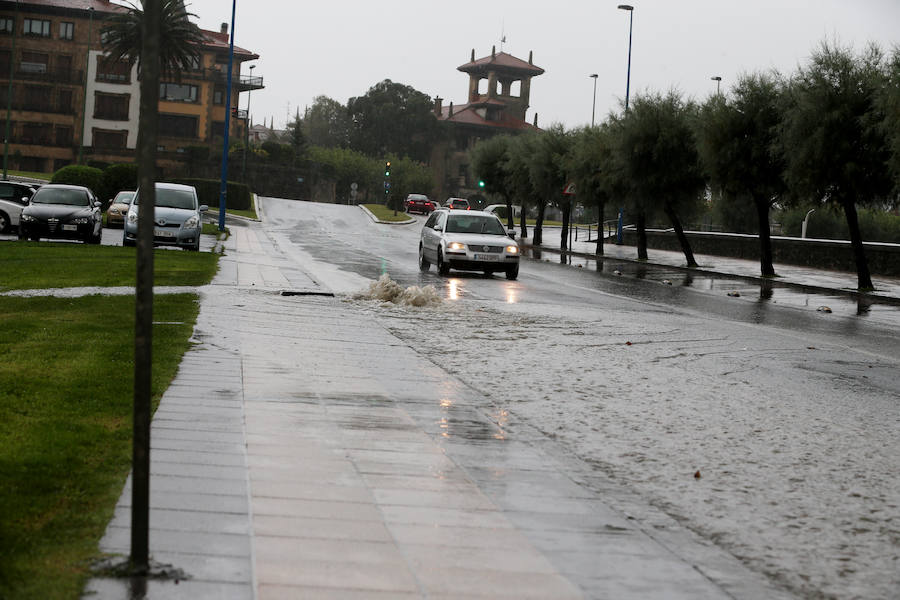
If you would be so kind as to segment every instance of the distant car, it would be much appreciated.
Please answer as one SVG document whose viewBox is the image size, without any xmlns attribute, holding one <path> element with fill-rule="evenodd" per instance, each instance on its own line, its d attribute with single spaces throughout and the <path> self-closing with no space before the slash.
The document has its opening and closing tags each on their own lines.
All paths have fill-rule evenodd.
<svg viewBox="0 0 900 600">
<path fill-rule="evenodd" d="M 154 245 L 175 246 L 194 251 L 199 251 L 201 230 L 201 213 L 208 209 L 207 205 L 200 205 L 195 187 L 171 183 L 155 183 L 155 192 L 154 229 L 153 235 Z M 124 226 L 123 239 L 123 246 L 135 246 L 138 232 L 138 218 L 141 193 L 139 189 L 135 194 L 129 207 Z"/>
<path fill-rule="evenodd" d="M 444 206 L 451 209 L 470 210 L 471 208 L 468 200 L 461 198 L 457 198 L 451 197 L 446 201 Z"/>
<path fill-rule="evenodd" d="M 21 213 L 18 234 L 19 239 L 29 239 L 37 241 L 41 238 L 82 240 L 86 243 L 100 244 L 102 236 L 102 221 L 101 204 L 88 188 L 74 185 L 48 184 L 37 190 Z"/>
<path fill-rule="evenodd" d="M 469 211 L 437 210 L 429 216 L 421 233 L 418 253 L 420 270 L 427 271 L 432 263 L 436 264 L 439 273 L 446 276 L 451 269 L 483 272 L 489 274 L 496 272 L 505 272 L 507 279 L 514 280 L 518 277 L 520 254 L 518 244 L 496 216 L 482 211 Z"/>
<path fill-rule="evenodd" d="M 434 211 L 435 207 L 434 203 L 424 195 L 420 194 L 409 194 L 406 199 L 406 212 L 410 213 L 417 212 L 424 214 L 428 214 Z"/>
<path fill-rule="evenodd" d="M 124 227 L 124 223 L 128 212 L 128 208 L 136 192 L 132 191 L 119 191 L 111 203 L 107 211 L 107 226 L 111 227 L 115 225 Z"/>
<path fill-rule="evenodd" d="M 0 181 L 0 233 L 6 233 L 12 228 L 18 228 L 22 211 L 34 193 L 40 186 L 35 184 L 31 184 L 8 181 Z"/>
<path fill-rule="evenodd" d="M 506 204 L 493 204 L 486 207 L 484 211 L 494 214 L 504 222 L 506 222 L 507 216 L 507 208 Z M 517 205 L 513 205 L 513 221 L 517 223 L 520 219 L 521 211 L 521 206 Z"/>
</svg>

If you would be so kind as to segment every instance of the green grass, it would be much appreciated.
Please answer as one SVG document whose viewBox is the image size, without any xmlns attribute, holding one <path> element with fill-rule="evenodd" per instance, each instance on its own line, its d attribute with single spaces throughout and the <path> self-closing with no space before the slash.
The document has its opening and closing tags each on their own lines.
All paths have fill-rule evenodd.
<svg viewBox="0 0 900 600">
<path fill-rule="evenodd" d="M 394 210 L 379 204 L 363 204 L 378 220 L 391 222 L 406 221 L 412 218 L 402 210 L 396 211 L 396 215 L 394 214 Z"/>
<path fill-rule="evenodd" d="M 217 223 L 203 223 L 201 227 L 201 235 L 210 235 L 215 236 L 217 240 L 227 240 L 230 236 L 230 230 L 227 226 L 223 231 L 219 231 Z"/>
<path fill-rule="evenodd" d="M 15 176 L 36 179 L 44 180 L 49 182 L 54 174 L 50 173 L 45 173 L 9 170 L 8 173 L 9 177 Z"/>
<path fill-rule="evenodd" d="M 33 289 L 91 286 L 134 286 L 136 281 L 136 249 L 124 247 L 43 242 L 19 242 L 0 243 L 0 262 L 3 266 L 0 290 Z M 159 249 L 154 252 L 155 286 L 195 286 L 207 284 L 216 272 L 218 255 L 207 252 L 182 252 Z"/>
<path fill-rule="evenodd" d="M 77 599 L 89 574 L 90 561 L 98 556 L 98 543 L 112 514 L 130 466 L 133 388 L 134 296 L 116 297 L 91 296 L 76 299 L 0 297 L 0 512 L 0 598 L 33 599 Z M 164 323 L 153 327 L 153 407 L 176 373 L 181 356 L 186 351 L 198 309 L 197 296 L 190 294 L 156 296 L 154 303 L 154 321 Z M 182 257 L 190 254 L 170 253 Z"/>
<path fill-rule="evenodd" d="M 229 214 L 241 216 L 257 220 L 259 220 L 256 209 L 255 202 L 255 197 L 251 196 L 251 208 L 247 210 L 230 209 L 226 208 L 226 213 Z M 218 214 L 219 208 L 216 206 L 209 206 L 208 211 L 213 213 Z"/>
</svg>

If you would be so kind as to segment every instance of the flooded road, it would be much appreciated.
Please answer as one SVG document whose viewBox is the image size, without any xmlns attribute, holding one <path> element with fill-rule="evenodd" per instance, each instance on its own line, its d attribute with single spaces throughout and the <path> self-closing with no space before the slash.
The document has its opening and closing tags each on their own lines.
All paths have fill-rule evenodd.
<svg viewBox="0 0 900 600">
<path fill-rule="evenodd" d="M 861 306 L 854 298 L 771 285 L 764 288 L 741 280 L 611 260 L 562 264 L 557 254 L 524 261 L 518 281 L 455 271 L 447 278 L 417 270 L 416 255 L 420 225 L 376 226 L 359 208 L 265 200 L 265 229 L 281 250 L 296 257 L 311 276 L 372 314 L 409 347 L 489 398 L 485 411 L 496 416 L 497 429 L 472 431 L 465 423 L 446 422 L 446 433 L 465 444 L 477 444 L 479 436 L 515 433 L 518 422 L 540 431 L 544 443 L 588 465 L 597 476 L 580 483 L 598 490 L 627 489 L 801 598 L 893 598 L 900 585 L 900 401 L 898 307 L 886 305 Z M 404 286 L 434 286 L 444 300 L 438 305 L 420 309 L 349 299 L 384 273 Z M 630 514 L 637 506 L 623 501 L 622 511 Z"/>
</svg>

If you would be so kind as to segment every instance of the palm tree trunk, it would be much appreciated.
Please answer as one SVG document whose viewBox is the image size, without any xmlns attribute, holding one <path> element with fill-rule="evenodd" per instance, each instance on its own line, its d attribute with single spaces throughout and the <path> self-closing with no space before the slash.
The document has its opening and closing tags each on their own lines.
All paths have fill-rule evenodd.
<svg viewBox="0 0 900 600">
<path fill-rule="evenodd" d="M 520 216 L 520 238 L 524 239 L 528 237 L 528 230 L 526 218 L 526 205 L 523 201 Z"/>
<path fill-rule="evenodd" d="M 141 65 L 139 129 L 136 151 L 140 196 L 140 209 L 138 214 L 136 307 L 135 336 L 133 436 L 133 476 L 130 565 L 134 574 L 146 574 L 149 568 L 149 498 L 152 341 L 154 251 L 153 244 L 157 134 L 160 61 L 159 52 L 161 0 L 144 0 L 143 30 L 141 56 Z"/>
<path fill-rule="evenodd" d="M 562 216 L 561 239 L 560 249 L 564 251 L 569 249 L 568 246 L 568 233 L 570 225 L 571 201 L 570 199 L 563 205 Z"/>
<path fill-rule="evenodd" d="M 604 212 L 605 204 L 602 198 L 597 197 L 598 221 L 598 237 L 595 254 L 601 257 L 604 253 L 604 239 L 603 235 L 604 217 Z"/>
<path fill-rule="evenodd" d="M 507 197 L 506 199 L 507 217 L 507 229 L 513 230 L 515 226 L 514 223 L 514 218 L 512 206 L 512 202 L 511 198 Z"/>
<path fill-rule="evenodd" d="M 681 247 L 686 259 L 687 267 L 694 268 L 698 266 L 694 257 L 689 241 L 684 233 L 683 228 L 676 213 L 669 203 L 665 203 L 664 207 L 664 211 L 672 224 Z"/>
<path fill-rule="evenodd" d="M 542 243 L 542 228 L 546 206 L 546 202 L 541 201 L 538 206 L 538 211 L 536 223 L 533 229 L 534 230 L 533 245 L 540 246 Z"/>
<path fill-rule="evenodd" d="M 769 223 L 769 217 L 770 205 L 768 199 L 762 198 L 754 198 L 757 211 L 759 227 L 760 258 L 761 274 L 764 277 L 774 277 L 775 273 L 773 263 L 773 255 Z"/>
<path fill-rule="evenodd" d="M 646 220 L 645 215 L 643 210 L 639 210 L 636 220 L 638 260 L 642 260 L 644 261 L 648 260 L 646 230 L 645 226 Z"/>
<path fill-rule="evenodd" d="M 841 203 L 844 209 L 848 224 L 852 247 L 857 268 L 858 280 L 858 289 L 861 291 L 868 291 L 874 289 L 862 241 L 855 202 L 848 200 Z"/>
</svg>

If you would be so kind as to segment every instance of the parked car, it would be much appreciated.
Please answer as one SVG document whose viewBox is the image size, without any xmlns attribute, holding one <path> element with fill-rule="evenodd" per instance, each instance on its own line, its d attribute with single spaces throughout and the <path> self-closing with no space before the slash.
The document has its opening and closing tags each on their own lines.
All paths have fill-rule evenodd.
<svg viewBox="0 0 900 600">
<path fill-rule="evenodd" d="M 124 223 L 127 215 L 130 204 L 136 192 L 132 191 L 119 191 L 111 202 L 107 212 L 107 226 L 111 227 L 115 225 L 124 227 Z"/>
<path fill-rule="evenodd" d="M 81 186 L 57 184 L 48 184 L 38 189 L 31 198 L 28 205 L 23 209 L 20 218 L 18 238 L 36 240 L 41 238 L 64 239 L 77 239 L 87 243 L 100 244 L 102 236 L 102 221 L 101 204 L 89 189 Z"/>
<path fill-rule="evenodd" d="M 467 199 L 451 197 L 446 201 L 444 206 L 451 209 L 470 210 L 471 208 L 469 203 Z"/>
<path fill-rule="evenodd" d="M 199 251 L 201 229 L 201 214 L 208 209 L 208 205 L 200 205 L 195 187 L 172 183 L 155 183 L 154 237 L 154 245 L 175 246 L 194 251 Z M 141 194 L 138 188 L 129 207 L 124 226 L 123 239 L 123 246 L 135 246 L 137 237 L 139 208 Z"/>
<path fill-rule="evenodd" d="M 409 194 L 406 199 L 406 212 L 410 213 L 417 212 L 424 214 L 428 214 L 434 211 L 435 207 L 434 203 L 424 195 L 420 194 Z"/>
<path fill-rule="evenodd" d="M 446 276 L 451 269 L 483 272 L 489 274 L 496 272 L 505 272 L 507 279 L 514 280 L 518 277 L 520 253 L 517 242 L 513 239 L 514 233 L 507 232 L 501 221 L 494 215 L 480 211 L 466 211 L 441 210 L 431 213 L 421 232 L 419 247 L 419 266 L 421 271 L 427 271 L 432 263 L 436 264 L 439 273 Z"/>
<path fill-rule="evenodd" d="M 502 222 L 506 222 L 507 214 L 507 208 L 506 204 L 493 204 L 486 207 L 484 211 L 496 215 Z M 513 221 L 517 223 L 519 222 L 521 214 L 521 206 L 517 205 L 512 205 L 513 213 Z"/>
<path fill-rule="evenodd" d="M 5 233 L 14 228 L 18 228 L 22 211 L 34 193 L 40 186 L 36 184 L 32 184 L 9 181 L 0 181 L 0 233 Z"/>
</svg>

